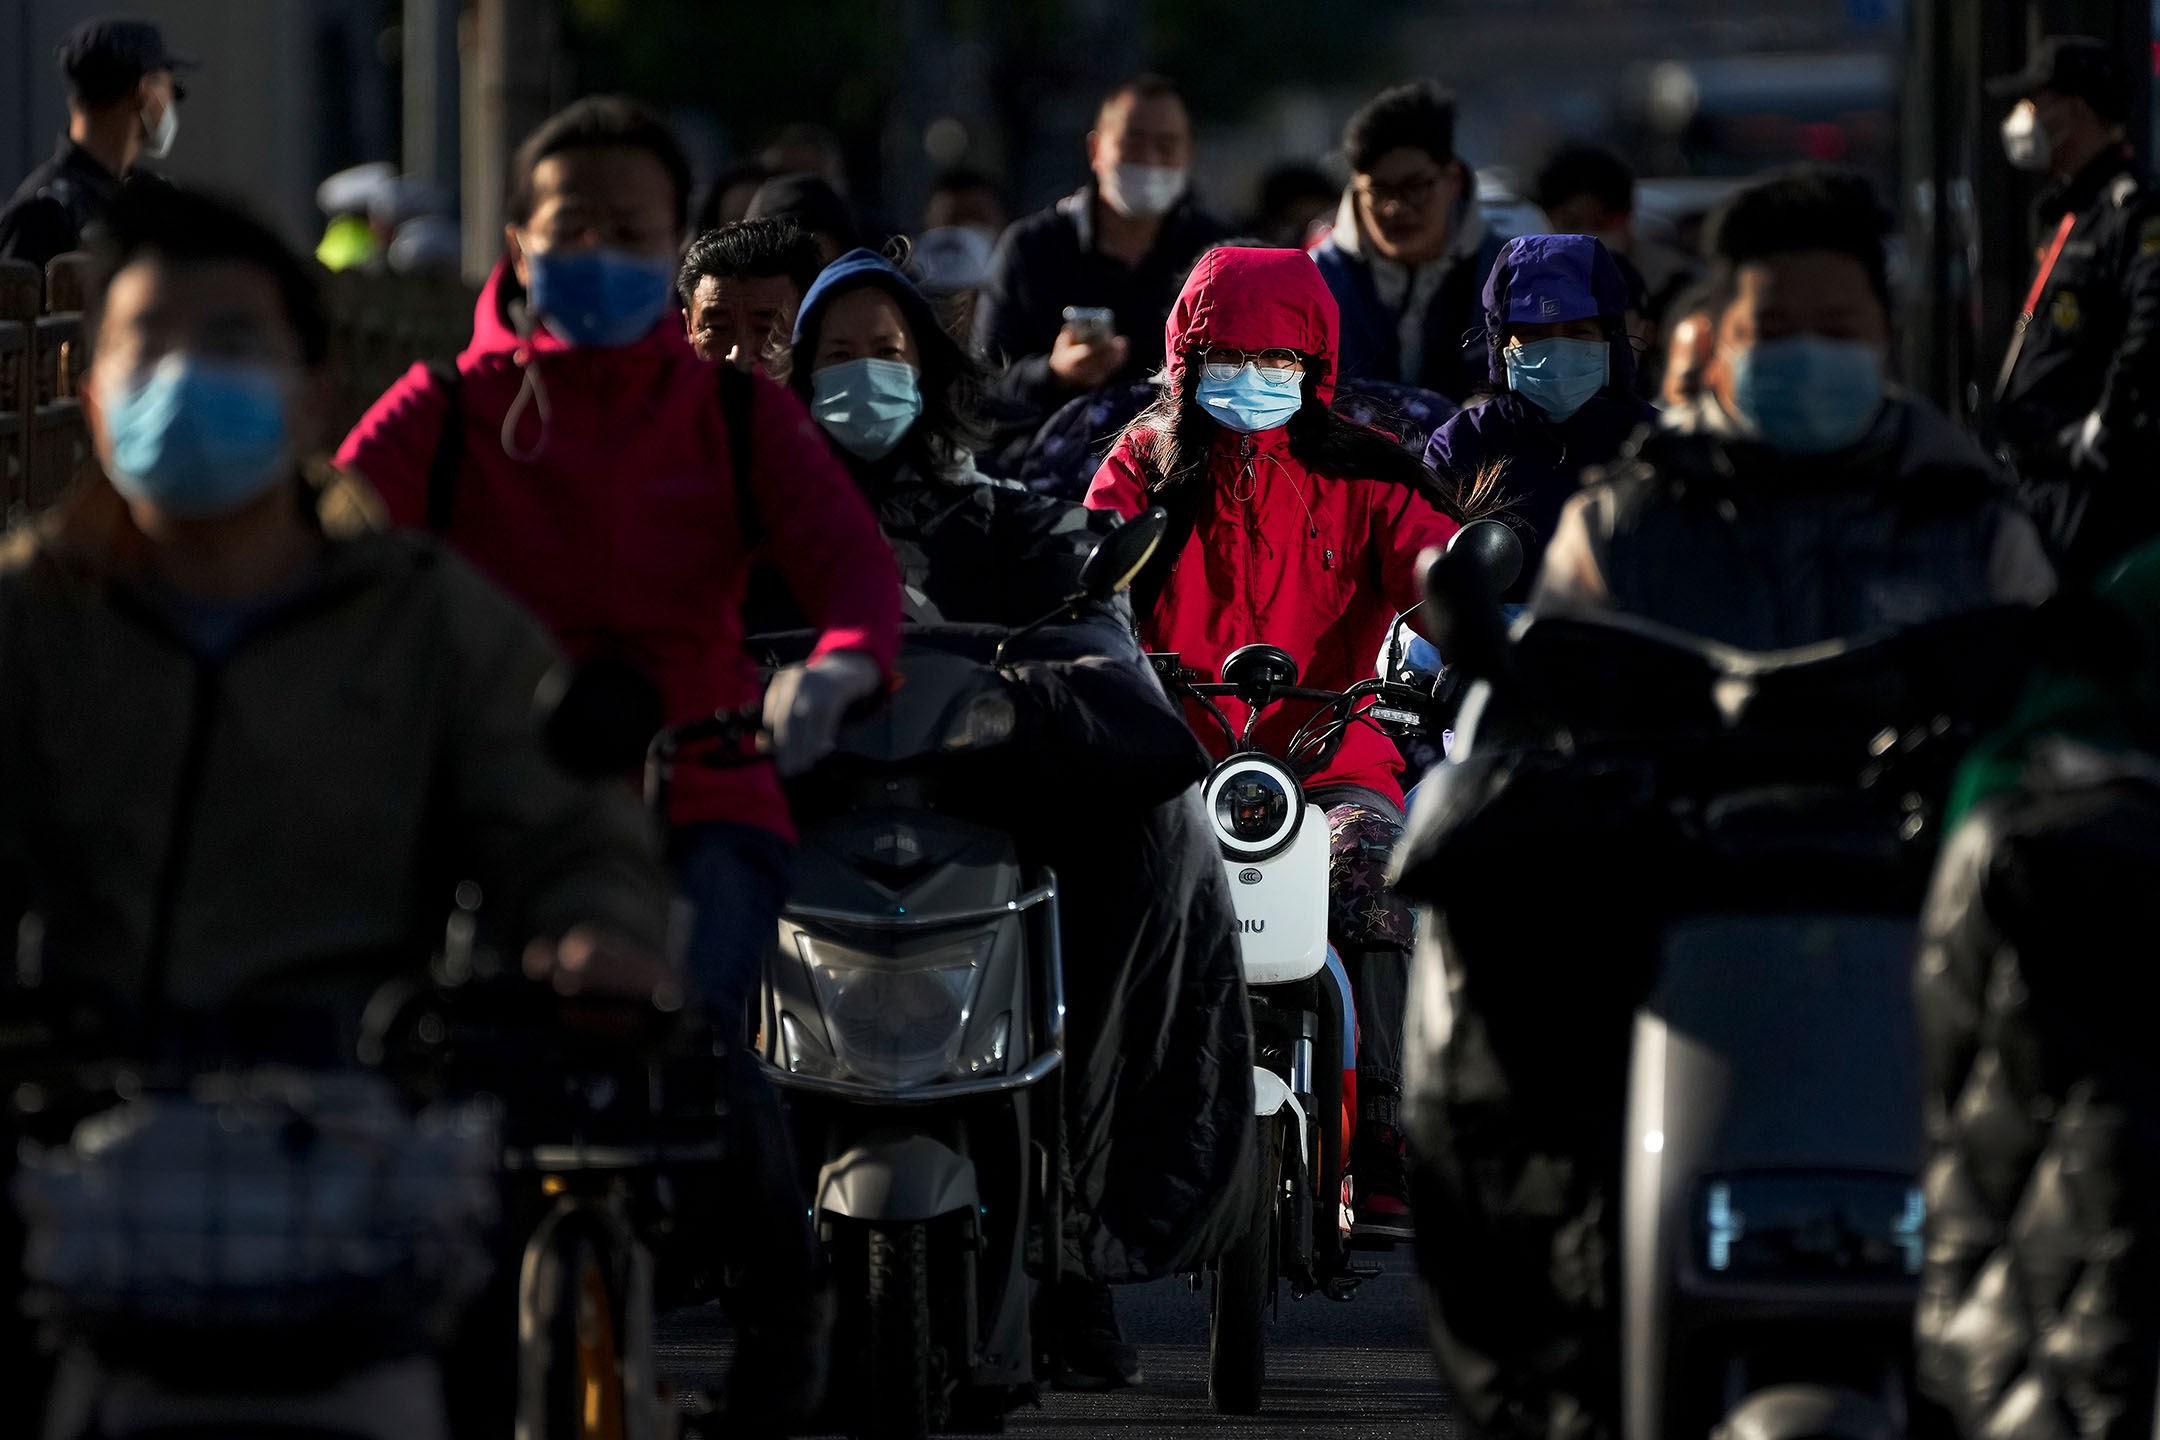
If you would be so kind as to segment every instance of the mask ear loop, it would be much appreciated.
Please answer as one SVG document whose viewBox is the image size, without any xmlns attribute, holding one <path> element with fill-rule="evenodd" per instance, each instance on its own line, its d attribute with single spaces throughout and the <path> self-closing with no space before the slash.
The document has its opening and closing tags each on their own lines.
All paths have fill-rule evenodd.
<svg viewBox="0 0 2160 1440">
<path fill-rule="evenodd" d="M 520 464 L 535 462 L 545 451 L 550 437 L 552 412 L 545 385 L 539 374 L 537 365 L 528 357 L 523 365 L 523 376 L 519 391 L 505 417 L 500 433 L 500 444 L 507 457 Z M 521 450 L 517 444 L 516 435 L 522 417 L 529 403 L 539 416 L 540 431 L 535 444 L 529 451 Z"/>
</svg>

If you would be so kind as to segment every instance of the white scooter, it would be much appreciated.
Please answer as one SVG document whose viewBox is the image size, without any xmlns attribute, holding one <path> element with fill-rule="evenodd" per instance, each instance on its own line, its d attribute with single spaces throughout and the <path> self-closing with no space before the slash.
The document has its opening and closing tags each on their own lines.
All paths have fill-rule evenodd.
<svg viewBox="0 0 2160 1440">
<path fill-rule="evenodd" d="M 1431 690 L 1378 677 L 1340 692 L 1299 686 L 1297 661 L 1277 646 L 1256 643 L 1237 650 L 1224 661 L 1219 684 L 1183 666 L 1175 654 L 1150 657 L 1172 694 L 1199 702 L 1221 727 L 1233 751 L 1204 782 L 1203 805 L 1215 829 L 1232 883 L 1256 1047 L 1255 1087 L 1262 1197 L 1239 1241 L 1215 1265 L 1210 1317 L 1210 1396 L 1217 1412 L 1258 1413 L 1265 1368 L 1265 1321 L 1285 1275 L 1297 1300 L 1318 1290 L 1341 1302 L 1378 1268 L 1352 1262 L 1347 1241 L 1350 1220 L 1343 1200 L 1345 1096 L 1355 1065 L 1354 1011 L 1348 978 L 1327 939 L 1330 844 L 1325 812 L 1305 797 L 1304 781 L 1334 753 L 1349 725 L 1365 723 L 1393 737 L 1439 732 Z M 1487 520 L 1460 530 L 1449 548 L 1473 554 L 1503 588 L 1521 567 L 1520 544 L 1505 524 Z M 1285 700 L 1316 706 L 1279 758 L 1259 748 L 1253 737 L 1263 715 Z M 1249 708 L 1243 731 L 1232 725 L 1215 700 L 1236 697 Z"/>
</svg>

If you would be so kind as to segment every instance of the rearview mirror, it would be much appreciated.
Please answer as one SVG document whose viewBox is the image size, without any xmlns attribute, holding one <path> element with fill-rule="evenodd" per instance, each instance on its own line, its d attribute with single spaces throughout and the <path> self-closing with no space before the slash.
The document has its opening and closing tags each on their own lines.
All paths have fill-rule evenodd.
<svg viewBox="0 0 2160 1440">
<path fill-rule="evenodd" d="M 1447 552 L 1451 560 L 1460 555 L 1464 563 L 1471 563 L 1482 569 L 1493 594 L 1498 595 L 1507 591 L 1519 577 L 1523 569 L 1524 552 L 1521 542 L 1513 527 L 1500 520 L 1486 518 L 1461 527 L 1448 543 Z"/>
<path fill-rule="evenodd" d="M 1128 589 L 1161 544 L 1170 521 L 1166 510 L 1155 506 L 1130 519 L 1100 539 L 1082 566 L 1078 582 L 1087 599 L 1103 602 Z"/>
<path fill-rule="evenodd" d="M 1471 679 L 1495 680 L 1506 674 L 1509 662 L 1506 629 L 1497 598 L 1498 590 L 1488 569 L 1481 542 L 1472 546 L 1427 551 L 1421 562 L 1424 567 L 1424 602 L 1416 612 L 1418 628 L 1436 648 L 1444 665 Z M 1518 543 L 1516 569 L 1521 557 Z"/>
</svg>

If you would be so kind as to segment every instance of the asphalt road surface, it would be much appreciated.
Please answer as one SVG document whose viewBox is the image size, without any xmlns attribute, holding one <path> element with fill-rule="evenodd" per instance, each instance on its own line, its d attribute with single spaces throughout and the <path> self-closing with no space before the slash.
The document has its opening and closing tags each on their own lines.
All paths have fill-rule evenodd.
<svg viewBox="0 0 2160 1440">
<path fill-rule="evenodd" d="M 1206 1394 L 1206 1315 L 1203 1296 L 1180 1279 L 1117 1291 L 1121 1328 L 1142 1351 L 1146 1382 L 1137 1389 L 1100 1395 L 1046 1392 L 1040 1409 L 1023 1408 L 1009 1416 L 1007 1435 L 1115 1435 L 1120 1440 L 1189 1440 L 1215 1433 L 1237 1437 L 1341 1437 L 1360 1440 L 1453 1440 L 1462 1433 L 1423 1341 L 1406 1248 L 1380 1258 L 1384 1273 L 1366 1283 L 1351 1302 L 1339 1304 L 1317 1295 L 1292 1303 L 1285 1288 L 1279 1317 L 1271 1327 L 1265 1407 L 1257 1418 L 1215 1416 Z M 668 1318 L 660 1329 L 660 1368 L 676 1384 L 717 1387 L 726 1365 L 725 1329 L 709 1307 Z"/>
</svg>

